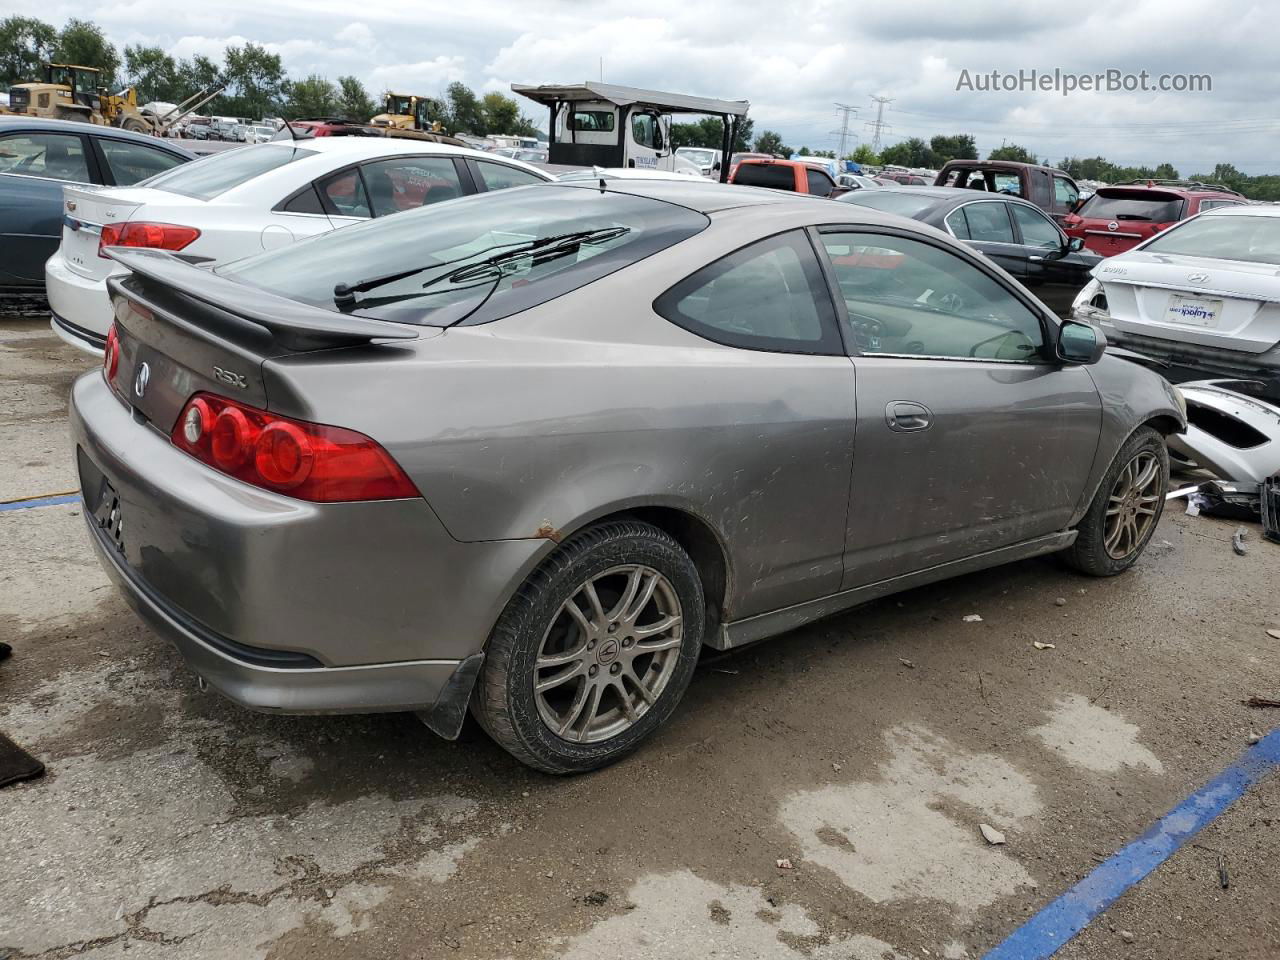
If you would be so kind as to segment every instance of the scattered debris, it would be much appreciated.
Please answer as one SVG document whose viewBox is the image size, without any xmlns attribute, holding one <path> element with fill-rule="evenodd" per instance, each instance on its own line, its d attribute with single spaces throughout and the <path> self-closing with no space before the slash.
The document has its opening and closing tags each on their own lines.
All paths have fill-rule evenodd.
<svg viewBox="0 0 1280 960">
<path fill-rule="evenodd" d="M 1243 556 L 1247 554 L 1247 549 L 1244 544 L 1248 532 L 1244 526 L 1239 526 L 1232 537 L 1232 545 L 1234 552 L 1238 555 Z"/>
<path fill-rule="evenodd" d="M 784 870 L 790 870 L 794 869 L 791 860 L 787 858 L 776 859 L 776 868 Z"/>
<path fill-rule="evenodd" d="M 610 896 L 607 892 L 601 891 L 594 891 L 585 895 L 581 898 L 582 902 L 591 906 L 602 906 L 609 901 Z"/>
<path fill-rule="evenodd" d="M 908 659 L 899 657 L 899 660 L 901 664 L 908 668 L 913 669 L 916 667 L 913 661 Z"/>
<path fill-rule="evenodd" d="M 1280 629 L 1267 629 L 1266 632 L 1272 639 L 1280 640 Z"/>
<path fill-rule="evenodd" d="M 1251 733 L 1247 739 L 1247 743 L 1252 746 L 1258 744 L 1262 738 L 1260 734 L 1255 733 Z"/>
<path fill-rule="evenodd" d="M 1131 944 L 1135 942 L 1136 938 L 1135 934 L 1127 930 L 1121 930 L 1119 935 L 1123 942 L 1127 944 Z"/>
<path fill-rule="evenodd" d="M 983 622 L 983 618 L 977 614 L 969 614 L 962 617 L 963 622 L 972 623 Z"/>
<path fill-rule="evenodd" d="M 1280 472 L 1264 481 L 1260 489 L 1260 508 L 1264 539 L 1280 543 Z"/>
<path fill-rule="evenodd" d="M 834 772 L 840 772 L 842 768 L 842 764 L 838 762 L 832 762 L 831 766 Z"/>
<path fill-rule="evenodd" d="M 1062 607 L 1066 605 L 1067 601 L 1065 597 L 1059 597 L 1054 600 L 1054 604 L 1057 606 Z"/>
<path fill-rule="evenodd" d="M 991 826 L 985 823 L 980 823 L 979 828 L 983 836 L 988 843 L 992 845 L 1002 845 L 1006 843 L 1005 835 Z"/>
<path fill-rule="evenodd" d="M 1220 888 L 1224 890 L 1229 889 L 1230 881 L 1225 856 L 1220 853 L 1218 856 L 1217 866 Z"/>
<path fill-rule="evenodd" d="M 735 676 L 739 675 L 739 670 L 734 670 L 719 668 L 713 668 L 712 672 L 726 675 Z"/>
<path fill-rule="evenodd" d="M 1280 708 L 1280 700 L 1276 699 L 1254 696 L 1242 701 L 1246 706 L 1256 708 Z"/>
<path fill-rule="evenodd" d="M 1051 650 L 1056 649 L 1056 645 L 1052 643 L 1048 643 L 1037 641 L 1033 641 L 1033 646 L 1039 650 Z"/>
<path fill-rule="evenodd" d="M 115 913 L 114 919 L 118 921 L 122 919 L 124 915 L 125 910 L 125 906 L 124 902 L 121 902 L 118 907 Z"/>
</svg>

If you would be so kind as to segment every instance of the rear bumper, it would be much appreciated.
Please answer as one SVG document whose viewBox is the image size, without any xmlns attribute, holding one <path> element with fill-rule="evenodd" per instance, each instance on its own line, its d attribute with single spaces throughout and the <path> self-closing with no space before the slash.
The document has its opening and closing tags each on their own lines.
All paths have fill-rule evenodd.
<svg viewBox="0 0 1280 960">
<path fill-rule="evenodd" d="M 99 371 L 77 379 L 71 397 L 71 424 L 87 520 L 101 564 L 140 617 L 177 646 L 194 671 L 231 699 L 253 709 L 287 712 L 367 712 L 430 708 L 463 662 L 481 651 L 503 606 L 546 548 L 546 541 L 500 541 L 466 544 L 452 540 L 425 501 L 413 499 L 358 503 L 312 504 L 270 493 L 230 479 L 181 452 L 109 390 Z M 118 522 L 106 523 L 113 503 L 118 507 Z"/>
<path fill-rule="evenodd" d="M 59 251 L 47 261 L 45 267 L 45 286 L 51 312 L 54 317 L 53 327 L 56 333 L 73 345 L 93 353 L 96 339 L 96 354 L 101 355 L 113 318 L 112 308 L 105 281 L 86 278 L 70 270 Z"/>
</svg>

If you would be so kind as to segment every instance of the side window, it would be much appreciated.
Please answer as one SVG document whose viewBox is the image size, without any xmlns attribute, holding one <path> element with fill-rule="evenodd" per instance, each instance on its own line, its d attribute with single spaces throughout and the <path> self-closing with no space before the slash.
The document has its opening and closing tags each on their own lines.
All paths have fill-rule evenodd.
<svg viewBox="0 0 1280 960">
<path fill-rule="evenodd" d="M 325 180 L 319 181 L 317 185 L 327 213 L 338 216 L 367 218 L 372 215 L 368 198 L 358 171 L 350 170 L 334 175 Z"/>
<path fill-rule="evenodd" d="M 325 211 L 319 195 L 314 184 L 308 186 L 299 192 L 280 208 L 282 212 L 292 213 L 324 215 Z"/>
<path fill-rule="evenodd" d="M 1040 318 L 1008 289 L 970 262 L 953 253 L 923 242 L 905 237 L 849 231 L 822 233 L 822 241 L 846 306 L 852 338 L 862 353 L 954 359 L 1036 360 L 1044 343 Z"/>
<path fill-rule="evenodd" d="M 60 134 L 17 134 L 0 139 L 0 173 L 19 174 L 34 177 L 87 183 L 90 178 L 82 140 L 79 136 Z"/>
<path fill-rule="evenodd" d="M 481 178 L 487 190 L 496 190 L 545 182 L 541 177 L 519 168 L 489 161 L 477 161 L 476 165 L 479 169 Z"/>
<path fill-rule="evenodd" d="M 654 302 L 658 313 L 678 325 L 713 342 L 755 350 L 832 355 L 844 352 L 834 320 L 833 304 L 811 246 L 803 233 L 795 231 L 756 242 L 698 271 L 667 291 Z"/>
<path fill-rule="evenodd" d="M 963 240 L 971 239 L 968 225 L 963 206 L 949 213 L 945 219 L 945 223 L 956 238 Z"/>
<path fill-rule="evenodd" d="M 1063 238 L 1052 221 L 1038 210 L 1024 205 L 1012 203 L 1008 205 L 1022 235 L 1022 240 L 1025 245 L 1051 249 L 1060 249 L 1063 243 Z"/>
<path fill-rule="evenodd" d="M 808 193 L 816 196 L 829 197 L 834 187 L 834 183 L 831 178 L 821 171 L 814 169 L 806 169 Z"/>
<path fill-rule="evenodd" d="M 418 156 L 382 160 L 365 164 L 361 169 L 374 216 L 385 216 L 462 196 L 462 189 L 456 166 L 451 158 Z"/>
<path fill-rule="evenodd" d="M 1007 211 L 1007 204 L 997 201 L 970 203 L 962 208 L 965 215 L 971 240 L 982 242 L 1016 243 L 1012 227 Z"/>
<path fill-rule="evenodd" d="M 632 137 L 636 144 L 652 148 L 655 147 L 656 124 L 652 115 L 645 113 L 637 113 L 632 115 Z"/>
<path fill-rule="evenodd" d="M 1056 204 L 1068 207 L 1074 206 L 1079 197 L 1078 188 L 1070 181 L 1064 177 L 1054 175 L 1054 193 Z"/>
<path fill-rule="evenodd" d="M 182 158 L 143 144 L 105 138 L 96 138 L 101 148 L 115 184 L 119 186 L 128 186 L 172 168 L 183 162 Z"/>
</svg>

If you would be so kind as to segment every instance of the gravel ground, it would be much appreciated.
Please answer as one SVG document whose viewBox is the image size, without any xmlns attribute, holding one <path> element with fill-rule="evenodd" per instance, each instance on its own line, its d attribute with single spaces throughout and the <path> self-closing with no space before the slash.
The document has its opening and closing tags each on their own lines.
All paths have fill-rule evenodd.
<svg viewBox="0 0 1280 960">
<path fill-rule="evenodd" d="M 1250 735 L 1275 727 L 1280 712 L 1245 708 L 1244 697 L 1280 695 L 1280 594 L 1280 548 L 1257 540 L 1244 558 L 1231 552 L 1232 524 L 1170 512 L 1138 567 L 1111 581 L 1081 579 L 1047 559 L 1024 562 L 903 594 L 731 656 L 707 658 L 670 726 L 629 761 L 591 776 L 553 780 L 523 769 L 473 730 L 455 745 L 435 739 L 411 716 L 281 718 L 251 714 L 198 689 L 174 651 L 139 624 L 93 561 L 78 504 L 0 512 L 0 636 L 15 644 L 15 657 L 0 666 L 0 728 L 47 762 L 47 776 L 0 793 L 0 957 L 338 958 L 743 958 L 749 960 L 977 957 L 1238 756 Z M 1280 957 L 1280 780 L 1273 773 L 1058 954 L 1066 958 Z M 65 434 L 65 398 L 71 379 L 94 363 L 61 344 L 40 321 L 0 321 L 0 501 L 75 489 Z M 1008 843 L 989 847 L 978 824 L 1002 830 Z M 1230 887 L 1219 886 L 1218 856 L 1228 865 Z"/>
</svg>

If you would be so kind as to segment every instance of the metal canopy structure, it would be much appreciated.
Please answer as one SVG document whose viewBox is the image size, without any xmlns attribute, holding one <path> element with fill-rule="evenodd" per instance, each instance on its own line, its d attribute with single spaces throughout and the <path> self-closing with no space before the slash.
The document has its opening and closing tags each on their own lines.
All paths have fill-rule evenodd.
<svg viewBox="0 0 1280 960">
<path fill-rule="evenodd" d="M 744 100 L 724 100 L 589 81 L 575 84 L 511 84 L 511 91 L 546 106 L 550 109 L 549 147 L 556 145 L 556 116 L 561 104 L 594 101 L 611 103 L 624 112 L 635 108 L 650 109 L 669 114 L 698 114 L 720 117 L 723 127 L 720 181 L 728 180 L 729 161 L 741 121 L 746 117 L 750 104 Z"/>
</svg>

